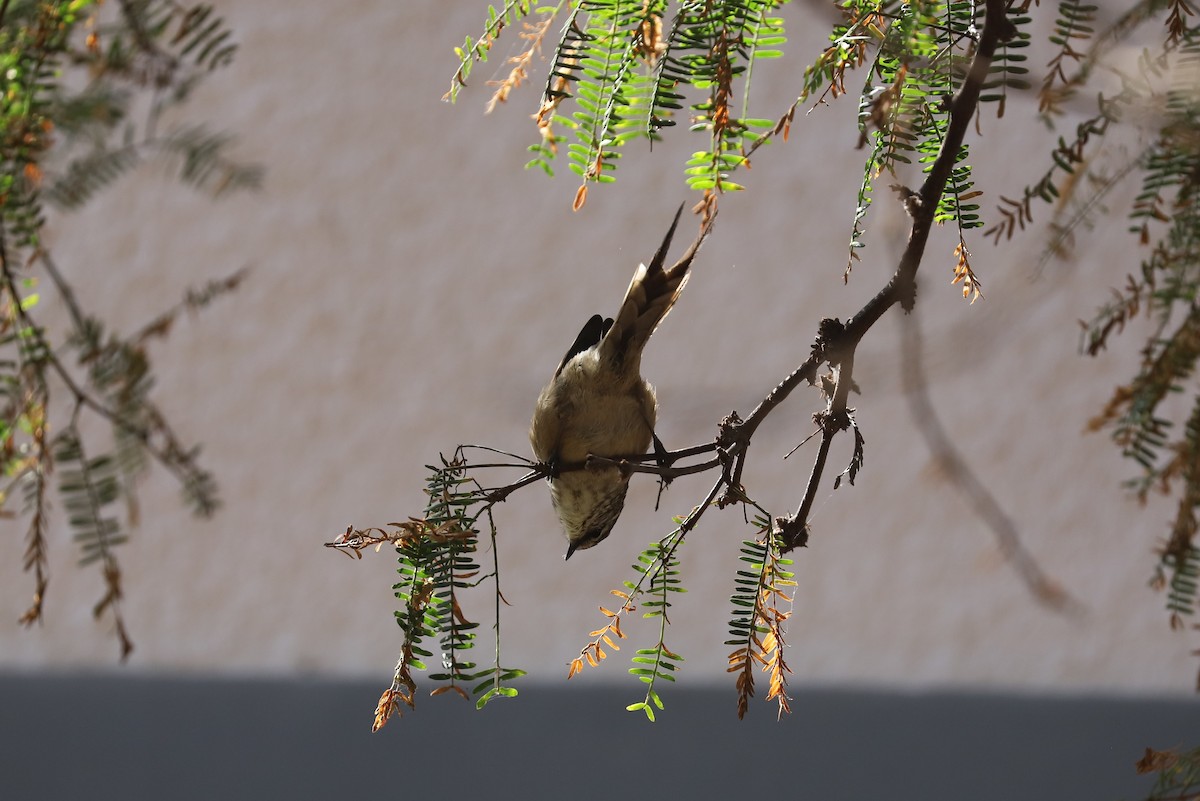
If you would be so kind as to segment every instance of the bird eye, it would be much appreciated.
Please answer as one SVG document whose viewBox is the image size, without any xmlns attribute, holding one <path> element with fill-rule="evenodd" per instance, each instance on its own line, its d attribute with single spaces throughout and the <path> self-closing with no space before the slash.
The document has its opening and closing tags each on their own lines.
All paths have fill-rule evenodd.
<svg viewBox="0 0 1200 801">
<path fill-rule="evenodd" d="M 594 545 L 604 539 L 607 533 L 601 528 L 597 527 L 588 530 L 585 534 L 583 539 L 590 545 Z"/>
</svg>

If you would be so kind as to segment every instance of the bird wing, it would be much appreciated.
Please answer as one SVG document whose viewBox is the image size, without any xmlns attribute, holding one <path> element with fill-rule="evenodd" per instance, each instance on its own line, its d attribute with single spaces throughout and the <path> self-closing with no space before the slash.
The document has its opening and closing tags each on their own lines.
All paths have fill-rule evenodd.
<svg viewBox="0 0 1200 801">
<path fill-rule="evenodd" d="M 614 323 L 613 318 L 602 318 L 600 314 L 595 314 L 586 322 L 563 358 L 555 372 L 556 377 L 560 374 L 567 364 L 577 355 L 601 342 L 604 336 Z"/>
</svg>

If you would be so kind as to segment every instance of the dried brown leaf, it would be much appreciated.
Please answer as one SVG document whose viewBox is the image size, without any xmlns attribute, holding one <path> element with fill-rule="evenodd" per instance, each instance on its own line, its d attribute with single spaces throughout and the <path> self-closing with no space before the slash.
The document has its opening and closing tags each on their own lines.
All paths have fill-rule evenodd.
<svg viewBox="0 0 1200 801">
<path fill-rule="evenodd" d="M 1145 753 L 1135 764 L 1138 775 L 1155 772 L 1160 772 L 1174 765 L 1179 759 L 1178 753 L 1172 750 L 1164 751 L 1156 751 L 1150 748 L 1146 748 Z"/>
<path fill-rule="evenodd" d="M 469 696 L 463 688 L 457 685 L 444 685 L 431 691 L 430 696 L 435 697 L 448 692 L 453 692 L 455 693 L 465 700 L 469 701 L 470 700 Z"/>
</svg>

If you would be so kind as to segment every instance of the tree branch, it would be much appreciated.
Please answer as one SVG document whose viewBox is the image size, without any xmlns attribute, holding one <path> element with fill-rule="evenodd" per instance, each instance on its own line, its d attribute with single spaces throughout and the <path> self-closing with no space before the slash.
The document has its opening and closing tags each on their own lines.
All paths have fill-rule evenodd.
<svg viewBox="0 0 1200 801">
<path fill-rule="evenodd" d="M 775 527 L 785 552 L 807 543 L 807 521 L 823 476 L 833 438 L 851 426 L 848 396 L 854 385 L 853 366 L 856 347 L 873 325 L 897 302 L 906 311 L 912 311 L 916 297 L 916 277 L 939 204 L 979 101 L 981 91 L 998 45 L 1016 32 L 1006 15 L 1006 0 L 986 0 L 985 19 L 974 56 L 963 83 L 950 104 L 950 120 L 940 150 L 920 189 L 905 203 L 913 219 L 908 242 L 888 283 L 844 324 L 834 317 L 821 320 L 809 357 L 767 395 L 743 421 L 734 411 L 720 423 L 716 440 L 665 454 L 639 454 L 606 457 L 591 455 L 585 462 L 552 466 L 541 464 L 509 486 L 481 491 L 481 498 L 490 505 L 505 499 L 512 492 L 541 478 L 600 465 L 613 465 L 628 473 L 650 473 L 665 480 L 722 467 L 722 474 L 703 507 L 720 496 L 723 503 L 745 497 L 739 483 L 744 460 L 754 433 L 769 414 L 803 382 L 815 384 L 819 368 L 827 363 L 837 371 L 826 409 L 814 416 L 821 429 L 822 439 L 800 505 L 792 516 L 775 519 Z M 713 457 L 693 464 L 677 465 L 679 460 L 712 453 Z M 722 485 L 728 492 L 720 495 Z"/>
<path fill-rule="evenodd" d="M 814 347 L 814 355 L 803 367 L 820 354 L 831 366 L 838 366 L 837 380 L 826 410 L 821 417 L 822 440 L 800 508 L 791 517 L 777 519 L 776 526 L 784 541 L 783 552 L 803 546 L 807 539 L 807 519 L 823 473 L 830 443 L 834 435 L 848 426 L 846 401 L 853 382 L 852 368 L 855 349 L 866 333 L 897 301 L 907 313 L 915 304 L 916 273 L 920 265 L 939 201 L 951 174 L 968 127 L 977 109 L 980 93 L 998 44 L 1012 36 L 1014 28 L 1005 15 L 1005 0 L 987 0 L 985 22 L 978 46 L 965 80 L 951 104 L 950 123 L 938 154 L 918 194 L 919 203 L 913 204 L 913 220 L 908 242 L 897 267 L 887 285 L 842 327 L 837 320 L 823 320 Z"/>
<path fill-rule="evenodd" d="M 147 427 L 129 419 L 86 391 L 66 367 L 45 338 L 40 328 L 22 304 L 15 276 L 9 260 L 4 232 L 0 229 L 0 279 L 11 298 L 18 316 L 27 327 L 45 361 L 59 377 L 72 395 L 77 407 L 86 406 L 118 428 L 134 436 L 147 451 L 185 487 L 189 487 L 204 474 L 195 464 L 193 454 L 183 447 L 159 410 L 147 399 L 142 403 L 153 424 Z M 73 320 L 80 325 L 84 319 L 71 288 L 53 268 L 49 266 L 48 271 L 60 290 L 65 289 L 64 298 Z M 198 510 L 206 517 L 216 511 L 216 502 L 197 493 Z M 52 265 L 51 261 L 42 253 L 43 265 Z M 156 435 L 163 440 L 163 445 L 155 441 Z"/>
</svg>

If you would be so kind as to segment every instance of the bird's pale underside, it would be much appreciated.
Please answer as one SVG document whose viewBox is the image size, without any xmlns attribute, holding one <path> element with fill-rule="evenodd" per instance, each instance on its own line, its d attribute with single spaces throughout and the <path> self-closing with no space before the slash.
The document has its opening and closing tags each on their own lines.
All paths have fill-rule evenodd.
<svg viewBox="0 0 1200 801">
<path fill-rule="evenodd" d="M 641 354 L 648 340 L 679 296 L 688 277 L 691 263 L 712 226 L 711 215 L 695 240 L 675 264 L 666 270 L 662 266 L 682 211 L 682 204 L 650 264 L 638 266 L 615 319 L 594 315 L 585 324 L 538 399 L 529 435 L 535 456 L 558 473 L 550 479 L 551 498 L 568 541 L 567 559 L 577 550 L 591 548 L 609 535 L 623 508 L 630 475 L 614 465 L 594 465 L 578 470 L 590 455 L 610 458 L 638 456 L 646 453 L 654 437 L 657 405 L 654 389 L 640 374 Z"/>
</svg>

